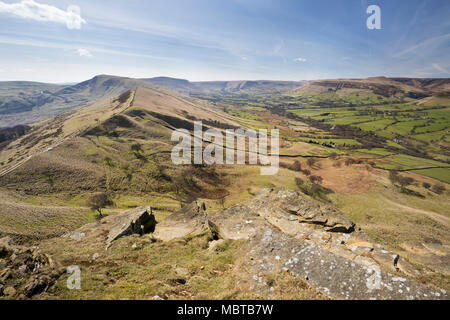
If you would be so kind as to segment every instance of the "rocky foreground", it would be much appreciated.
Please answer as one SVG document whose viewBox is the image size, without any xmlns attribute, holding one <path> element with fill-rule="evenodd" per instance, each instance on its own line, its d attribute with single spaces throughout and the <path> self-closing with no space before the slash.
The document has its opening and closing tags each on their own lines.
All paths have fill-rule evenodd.
<svg viewBox="0 0 450 320">
<path fill-rule="evenodd" d="M 145 237 L 151 242 L 168 242 L 207 233 L 211 234 L 210 250 L 224 241 L 243 241 L 235 266 L 241 276 L 238 281 L 240 286 L 260 296 L 270 297 L 273 289 L 268 278 L 274 272 L 285 272 L 304 281 L 312 288 L 331 299 L 450 299 L 445 290 L 424 285 L 414 280 L 421 273 L 407 260 L 371 241 L 361 229 L 336 209 L 314 203 L 291 191 L 265 189 L 247 203 L 234 206 L 214 214 L 208 214 L 204 203 L 194 202 L 157 224 L 150 207 L 142 207 L 104 218 L 101 222 L 87 225 L 65 236 L 70 241 L 88 243 L 103 243 L 104 256 L 113 248 L 116 240 L 135 234 Z M 2 248 L 0 259 L 0 293 L 9 297 L 30 297 L 49 288 L 61 272 L 48 257 L 36 251 L 30 253 L 32 257 L 38 257 L 39 264 L 11 263 L 12 252 Z M 17 273 L 19 269 L 32 280 L 6 287 L 14 276 L 5 277 L 4 274 Z"/>
<path fill-rule="evenodd" d="M 22 246 L 15 245 L 10 238 L 4 238 L 0 240 L 0 297 L 11 298 L 29 298 L 50 288 L 65 271 L 64 269 L 55 264 L 51 257 L 43 253 L 36 247 L 29 248 Z"/>
</svg>

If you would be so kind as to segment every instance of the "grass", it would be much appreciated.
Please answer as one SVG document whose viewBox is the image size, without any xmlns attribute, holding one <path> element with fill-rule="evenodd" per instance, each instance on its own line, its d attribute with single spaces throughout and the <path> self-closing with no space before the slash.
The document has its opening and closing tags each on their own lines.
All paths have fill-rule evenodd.
<svg viewBox="0 0 450 320">
<path fill-rule="evenodd" d="M 444 182 L 448 184 L 450 184 L 450 167 L 448 168 L 435 168 L 431 169 L 415 170 L 412 172 L 416 173 Z"/>
<path fill-rule="evenodd" d="M 393 120 L 389 119 L 380 119 L 382 120 L 378 120 L 362 123 L 355 125 L 363 130 L 370 131 L 374 131 L 379 132 L 377 131 L 382 130 L 394 122 Z"/>
<path fill-rule="evenodd" d="M 62 278 L 57 285 L 49 292 L 47 297 L 62 299 L 150 299 L 154 296 L 173 299 L 230 299 L 239 297 L 239 289 L 236 285 L 236 277 L 233 273 L 233 262 L 237 251 L 242 243 L 227 241 L 217 247 L 212 251 L 207 250 L 210 238 L 208 234 L 192 238 L 165 243 L 161 242 L 151 243 L 148 239 L 135 236 L 118 239 L 107 255 L 101 252 L 98 260 L 89 262 L 82 258 L 92 256 L 98 248 L 74 248 L 68 251 L 65 245 L 47 243 L 49 252 L 65 261 L 77 262 L 81 265 L 82 273 L 82 290 L 68 290 L 65 285 L 66 276 Z M 137 244 L 138 250 L 130 249 L 133 243 Z"/>
<path fill-rule="evenodd" d="M 449 135 L 449 131 L 447 130 L 443 130 L 441 131 L 437 131 L 426 133 L 413 135 L 414 138 L 425 141 L 430 142 L 436 142 L 442 140 L 443 138 L 444 137 Z"/>
<path fill-rule="evenodd" d="M 419 126 L 424 125 L 428 122 L 425 120 L 417 120 L 413 121 L 408 121 L 400 122 L 396 124 L 389 126 L 387 130 L 388 130 L 393 133 L 402 135 L 406 135 L 410 134 L 415 126 Z"/>
<path fill-rule="evenodd" d="M 450 235 L 447 228 L 444 225 L 437 223 L 424 214 L 416 213 L 414 210 L 402 209 L 395 204 L 403 205 L 407 208 L 416 208 L 425 211 L 435 212 L 441 214 L 449 212 L 447 196 L 429 195 L 424 199 L 406 195 L 399 192 L 391 187 L 387 188 L 379 186 L 364 194 L 333 194 L 329 196 L 335 205 L 342 210 L 345 214 L 366 231 L 373 240 L 397 252 L 403 252 L 402 243 L 407 242 L 420 243 L 427 237 L 432 236 L 446 243 L 450 243 Z M 425 190 L 420 188 L 421 192 L 427 194 Z M 410 256 L 413 260 L 415 256 Z"/>
<path fill-rule="evenodd" d="M 358 149 L 357 152 L 379 156 L 383 157 L 386 156 L 394 155 L 396 153 L 391 152 L 381 148 L 375 148 L 371 149 Z"/>
<path fill-rule="evenodd" d="M 449 165 L 445 163 L 429 159 L 425 159 L 411 156 L 402 154 L 398 154 L 382 159 L 387 163 L 377 163 L 377 167 L 388 169 L 392 169 L 405 170 L 426 168 L 433 167 L 448 167 Z"/>
<path fill-rule="evenodd" d="M 263 188 L 283 188 L 300 191 L 295 182 L 296 176 L 307 181 L 305 174 L 282 168 L 276 176 L 261 176 L 259 166 L 218 166 L 214 169 L 218 179 L 211 178 L 211 173 L 171 166 L 170 155 L 169 131 L 145 111 L 143 117 L 125 114 L 134 127 L 111 128 L 118 136 L 89 134 L 73 139 L 33 162 L 16 179 L 24 196 L 17 198 L 1 198 L 0 232 L 11 232 L 31 236 L 55 236 L 89 222 L 97 221 L 95 213 L 85 207 L 86 200 L 95 188 L 105 189 L 110 192 L 115 204 L 104 210 L 105 214 L 114 214 L 137 206 L 151 205 L 159 222 L 182 206 L 184 193 L 200 186 L 202 190 L 193 196 L 205 201 L 210 213 L 250 199 Z M 283 102 L 274 94 L 262 102 L 248 103 L 244 99 L 242 107 L 230 107 L 227 115 L 244 126 L 254 128 L 280 128 L 284 139 L 281 154 L 290 156 L 280 161 L 299 160 L 304 168 L 312 169 L 310 174 L 323 176 L 323 185 L 336 191 L 326 196 L 349 217 L 364 229 L 373 240 L 414 260 L 418 257 L 401 247 L 404 242 L 422 243 L 424 238 L 431 235 L 446 245 L 450 243 L 448 228 L 422 212 L 448 216 L 448 194 L 437 195 L 421 187 L 423 180 L 435 185 L 437 180 L 450 183 L 449 168 L 422 169 L 429 167 L 449 166 L 443 162 L 404 155 L 381 148 L 351 150 L 346 147 L 360 144 L 355 139 L 337 137 L 324 130 L 317 130 L 303 123 L 304 130 L 296 133 L 294 120 L 270 113 L 266 107 Z M 120 239 L 106 255 L 99 245 L 86 246 L 58 238 L 43 241 L 40 245 L 64 264 L 78 264 L 82 266 L 83 286 L 82 291 L 67 291 L 63 277 L 48 296 L 66 299 L 147 299 L 155 295 L 177 299 L 228 299 L 251 298 L 236 284 L 239 276 L 233 265 L 240 249 L 240 242 L 226 242 L 211 253 L 206 248 L 211 237 L 206 234 L 195 238 L 168 243 L 152 242 L 147 238 L 131 237 Z M 385 101 L 374 95 L 338 95 L 334 93 L 325 93 L 316 97 L 312 94 L 299 95 L 294 99 L 300 106 L 289 111 L 304 117 L 311 117 L 329 123 L 351 125 L 389 138 L 386 145 L 398 148 L 408 148 L 400 141 L 391 141 L 397 134 L 408 135 L 416 126 L 414 138 L 426 141 L 442 140 L 447 133 L 443 126 L 449 122 L 448 109 L 413 111 L 422 107 L 411 104 L 379 105 Z M 407 195 L 389 183 L 385 171 L 374 169 L 363 164 L 344 166 L 344 159 L 349 156 L 358 159 L 372 157 L 379 168 L 409 170 L 414 172 L 401 174 L 414 176 L 417 182 L 408 188 L 423 195 L 423 199 L 413 195 Z M 318 298 L 300 281 L 286 274 L 272 274 L 275 291 L 279 298 Z M 445 158 L 444 141 L 427 145 L 408 139 L 431 154 Z M 90 112 L 81 112 L 64 126 L 65 130 L 72 133 L 84 122 Z M 322 159 L 316 168 L 307 168 L 305 156 L 328 156 L 336 151 L 338 159 Z M 184 182 L 177 177 L 192 178 L 191 182 L 180 195 L 174 186 Z M 103 122 L 109 115 L 102 116 L 103 106 L 94 107 L 94 114 Z M 137 154 L 130 153 L 130 146 L 138 141 L 143 149 Z M 338 107 L 349 102 L 371 106 Z M 340 148 L 327 148 L 320 144 L 335 142 Z M 43 164 L 51 164 L 52 171 L 50 176 Z M 91 258 L 94 253 L 100 253 L 100 258 L 94 262 Z M 331 108 L 318 106 L 331 101 Z M 130 248 L 135 242 L 138 247 L 137 251 Z M 19 156 L 24 157 L 26 152 L 22 150 Z M 90 181 L 95 175 L 99 180 Z M 379 111 L 387 111 L 382 117 Z M 341 167 L 333 166 L 340 161 Z"/>
</svg>

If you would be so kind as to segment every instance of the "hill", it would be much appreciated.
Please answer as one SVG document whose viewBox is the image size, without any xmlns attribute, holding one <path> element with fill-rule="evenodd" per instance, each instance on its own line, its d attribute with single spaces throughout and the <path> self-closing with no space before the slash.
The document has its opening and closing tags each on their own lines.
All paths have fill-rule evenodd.
<svg viewBox="0 0 450 320">
<path fill-rule="evenodd" d="M 209 102 L 151 83 L 155 88 L 135 88 L 113 97 L 108 97 L 31 126 L 2 131 L 5 141 L 0 153 L 0 199 L 4 205 L 0 220 L 0 236 L 7 235 L 24 244 L 33 243 L 64 265 L 81 264 L 90 288 L 68 293 L 58 285 L 49 295 L 61 298 L 146 298 L 156 295 L 165 298 L 219 297 L 238 298 L 267 291 L 272 296 L 270 287 L 252 290 L 237 284 L 241 276 L 250 281 L 263 270 L 254 262 L 255 257 L 267 258 L 269 262 L 286 264 L 291 258 L 293 275 L 277 268 L 265 276 L 280 299 L 341 297 L 341 281 L 318 283 L 324 271 L 336 266 L 336 279 L 347 279 L 365 290 L 346 293 L 353 298 L 369 297 L 363 280 L 361 265 L 372 266 L 378 258 L 384 279 L 402 278 L 449 290 L 448 252 L 449 236 L 448 185 L 437 181 L 448 173 L 448 164 L 432 159 L 444 156 L 445 139 L 435 143 L 417 145 L 420 134 L 447 130 L 445 99 L 438 96 L 412 100 L 404 105 L 384 103 L 369 108 L 366 100 L 361 105 L 349 95 L 325 103 L 337 103 L 338 107 L 323 107 L 309 103 L 310 98 L 289 96 L 292 92 L 248 98 L 226 94 L 231 104 Z M 191 128 L 195 119 L 203 120 L 206 125 L 220 129 L 225 127 L 278 128 L 280 132 L 280 170 L 276 176 L 260 176 L 259 166 L 214 165 L 174 165 L 171 160 L 171 133 L 174 128 Z M 102 238 L 111 225 L 122 226 L 123 211 L 140 206 L 150 207 L 157 222 L 155 234 L 118 238 L 107 252 Z M 308 283 L 299 282 L 306 278 L 300 266 L 290 255 L 292 249 L 307 247 L 318 242 L 324 251 L 304 251 L 297 261 L 312 261 Z M 100 191 L 111 200 L 100 216 L 89 207 L 89 199 Z M 100 80 L 98 84 L 80 85 L 75 92 L 97 93 L 95 88 L 105 88 L 105 84 Z M 261 194 L 264 188 L 301 191 L 301 196 L 294 195 L 292 203 L 288 192 Z M 184 236 L 194 225 L 194 231 L 185 236 L 167 242 L 163 238 L 181 230 Z M 206 204 L 208 223 L 204 223 L 204 205 L 187 205 L 193 201 Z M 257 236 L 247 241 L 238 237 L 257 230 Z M 374 135 L 365 125 L 374 125 L 382 122 Z M 264 244 L 268 230 L 273 240 L 271 247 Z M 413 104 L 427 99 L 426 104 L 440 104 L 429 107 Z M 378 297 L 387 297 L 391 294 L 386 286 Z M 165 81 L 188 85 L 183 80 L 159 79 Z M 328 296 L 319 289 L 325 287 L 331 289 Z M 104 282 L 112 274 L 114 282 Z"/>
<path fill-rule="evenodd" d="M 0 153 L 0 185 L 27 193 L 39 195 L 64 192 L 71 194 L 83 191 L 120 191 L 127 192 L 176 191 L 183 195 L 187 195 L 180 191 L 186 182 L 179 179 L 185 176 L 180 171 L 193 169 L 188 179 L 195 179 L 196 175 L 209 174 L 208 170 L 183 168 L 176 168 L 171 165 L 170 154 L 173 144 L 170 140 L 173 127 L 193 127 L 193 119 L 203 120 L 206 124 L 231 127 L 238 126 L 228 116 L 206 105 L 196 104 L 176 93 L 170 93 L 148 88 L 137 88 L 126 92 L 114 99 L 107 98 L 77 110 L 63 114 L 55 118 L 34 126 L 29 132 L 7 145 Z M 208 184 L 209 177 L 204 176 L 195 188 L 185 188 L 203 193 L 202 183 Z M 210 179 L 216 178 L 212 172 Z M 209 195 L 214 197 L 212 190 Z"/>
<path fill-rule="evenodd" d="M 34 82 L 18 81 L 11 82 L 0 82 L 0 116 L 6 114 L 23 112 L 32 110 L 35 105 L 43 102 L 46 98 L 62 88 L 63 86 L 58 85 Z"/>
<path fill-rule="evenodd" d="M 96 101 L 100 99 L 115 96 L 133 88 L 140 87 L 156 88 L 157 86 L 149 82 L 140 80 L 127 78 L 104 75 L 100 75 L 78 84 L 70 86 L 63 86 L 39 83 L 19 82 L 0 82 L 0 127 L 7 127 L 22 124 L 29 124 L 50 118 L 70 110 Z"/>
<path fill-rule="evenodd" d="M 137 87 L 148 88 L 155 88 L 166 87 L 184 94 L 201 95 L 239 95 L 280 93 L 292 90 L 301 86 L 305 82 L 273 81 L 229 81 L 207 82 L 190 82 L 186 80 L 166 77 L 159 77 L 147 79 L 136 79 L 106 75 L 99 75 L 89 80 L 73 85 L 66 86 L 33 82 L 0 82 L 0 128 L 35 123 L 55 116 L 78 107 L 94 102 L 101 99 L 118 95 L 126 91 Z"/>
<path fill-rule="evenodd" d="M 415 99 L 438 95 L 450 95 L 450 79 L 429 79 L 399 78 L 374 77 L 365 79 L 346 79 L 313 81 L 295 91 L 294 94 L 299 95 L 307 95 L 316 94 L 335 93 L 339 96 L 355 94 L 372 94 L 388 98 L 410 98 Z"/>
<path fill-rule="evenodd" d="M 276 94 L 290 91 L 298 88 L 308 82 L 304 81 L 270 81 L 266 80 L 248 81 L 214 81 L 194 82 L 190 82 L 187 80 L 162 77 L 145 79 L 147 81 L 176 90 L 183 93 L 197 95 L 240 95 L 263 94 Z"/>
</svg>

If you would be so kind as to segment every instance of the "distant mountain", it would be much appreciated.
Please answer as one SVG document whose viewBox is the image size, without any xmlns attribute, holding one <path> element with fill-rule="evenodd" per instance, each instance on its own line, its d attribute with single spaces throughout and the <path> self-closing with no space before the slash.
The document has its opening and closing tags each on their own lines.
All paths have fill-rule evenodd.
<svg viewBox="0 0 450 320">
<path fill-rule="evenodd" d="M 450 95 L 450 79 L 430 79 L 390 78 L 380 77 L 364 79 L 349 79 L 306 81 L 270 81 L 266 80 L 250 81 L 226 81 L 192 82 L 186 80 L 167 77 L 160 77 L 145 79 L 136 79 L 106 75 L 99 75 L 89 80 L 73 85 L 62 85 L 33 82 L 0 82 L 0 127 L 11 127 L 35 123 L 58 115 L 71 110 L 94 102 L 98 100 L 115 96 L 137 87 L 158 89 L 167 93 L 175 91 L 184 94 L 200 97 L 214 97 L 218 99 L 225 97 L 248 97 L 252 95 L 273 94 L 288 94 L 311 95 L 329 92 L 335 92 L 339 94 L 358 94 L 362 92 L 371 93 L 387 97 L 402 97 L 419 99 L 442 95 Z"/>
<path fill-rule="evenodd" d="M 191 82 L 187 80 L 165 77 L 161 77 L 146 79 L 136 79 L 106 75 L 99 75 L 89 80 L 73 85 L 60 85 L 31 82 L 0 82 L 0 128 L 33 123 L 50 118 L 75 108 L 83 106 L 101 99 L 118 95 L 128 90 L 139 87 L 146 88 L 158 88 L 165 87 L 185 94 L 200 95 L 237 95 L 260 94 L 272 94 L 285 92 L 299 87 L 306 82 L 272 81 L 227 81 L 205 82 Z"/>
<path fill-rule="evenodd" d="M 137 87 L 155 88 L 158 86 L 150 82 L 136 79 L 104 75 L 100 75 L 78 84 L 70 86 L 55 85 L 42 83 L 24 82 L 0 82 L 0 127 L 7 127 L 22 124 L 29 124 L 53 117 L 69 110 L 89 104 L 103 98 L 111 97 Z"/>
<path fill-rule="evenodd" d="M 149 82 L 175 90 L 180 92 L 184 92 L 184 93 L 193 91 L 197 90 L 197 88 L 194 83 L 187 81 L 189 80 L 166 77 L 154 77 L 156 78 L 142 79 L 143 80 Z"/>
<path fill-rule="evenodd" d="M 64 87 L 64 86 L 36 82 L 15 81 L 11 82 L 0 82 L 0 115 L 5 114 L 22 112 L 31 110 L 38 104 L 44 101 L 50 95 Z"/>
<path fill-rule="evenodd" d="M 348 94 L 365 92 L 369 92 L 386 97 L 404 97 L 416 99 L 424 98 L 437 95 L 450 95 L 450 79 L 429 79 L 407 78 L 396 78 L 375 77 L 364 79 L 347 79 L 323 80 L 313 81 L 295 91 L 297 94 L 318 94 L 328 92 L 334 92 L 343 94 L 348 93 Z"/>
<path fill-rule="evenodd" d="M 307 83 L 307 81 L 271 81 L 267 80 L 247 81 L 217 81 L 195 82 L 189 82 L 188 80 L 163 77 L 157 77 L 143 80 L 161 85 L 185 94 L 202 95 L 238 95 L 261 94 L 274 94 L 281 93 L 297 89 Z"/>
</svg>

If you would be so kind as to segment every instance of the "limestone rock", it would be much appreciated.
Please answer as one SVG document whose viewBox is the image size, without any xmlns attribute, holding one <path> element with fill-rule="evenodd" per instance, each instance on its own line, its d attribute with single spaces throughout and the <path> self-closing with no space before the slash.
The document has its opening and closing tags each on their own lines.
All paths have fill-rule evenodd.
<svg viewBox="0 0 450 320">
<path fill-rule="evenodd" d="M 16 295 L 16 290 L 12 287 L 7 287 L 3 290 L 3 294 L 8 297 L 12 297 Z"/>
<path fill-rule="evenodd" d="M 96 241 L 106 233 L 107 235 L 105 240 L 107 249 L 111 246 L 114 241 L 122 237 L 134 234 L 138 234 L 142 235 L 148 233 L 153 232 L 156 224 L 156 220 L 150 207 L 139 207 L 117 214 L 108 216 L 104 218 L 98 223 L 94 223 L 88 224 L 71 233 L 62 236 L 78 242 L 81 241 Z"/>
<path fill-rule="evenodd" d="M 208 220 L 207 218 L 205 204 L 201 202 L 194 202 L 189 205 L 176 212 L 168 217 L 156 226 L 155 231 L 152 235 L 153 238 L 164 241 L 169 241 L 174 239 L 197 235 L 202 233 L 208 230 Z"/>
<path fill-rule="evenodd" d="M 109 216 L 104 219 L 104 223 L 110 225 L 109 233 L 106 242 L 108 248 L 112 242 L 122 237 L 133 234 L 138 234 L 142 235 L 154 231 L 156 223 L 156 220 L 154 216 L 150 207 L 141 207 L 127 211 L 126 211 L 117 215 Z"/>
<path fill-rule="evenodd" d="M 69 237 L 74 240 L 78 242 L 82 240 L 85 236 L 85 233 L 75 232 L 71 234 L 70 235 Z"/>
<path fill-rule="evenodd" d="M 14 245 L 9 242 L 4 242 L 0 247 L 0 263 L 4 268 L 0 270 L 0 283 L 2 290 L 0 290 L 0 296 L 3 295 L 7 297 L 25 297 L 30 298 L 45 291 L 54 284 L 63 272 L 53 261 L 47 254 L 41 253 L 39 249 L 35 247 L 27 247 Z"/>
<path fill-rule="evenodd" d="M 220 238 L 234 240 L 247 239 L 256 233 L 259 227 L 265 223 L 264 219 L 246 205 L 236 205 L 224 211 L 219 212 L 214 215 L 209 217 L 209 225 L 213 233 L 220 237 Z"/>
<path fill-rule="evenodd" d="M 244 265 L 251 265 L 253 261 L 257 261 L 254 272 L 259 276 L 253 280 L 258 284 L 265 283 L 264 278 L 279 270 L 285 270 L 293 275 L 305 280 L 310 286 L 335 299 L 398 299 L 402 300 L 409 299 L 449 299 L 448 294 L 443 290 L 432 288 L 408 279 L 400 277 L 381 271 L 374 260 L 363 256 L 358 256 L 357 262 L 335 254 L 317 245 L 291 237 L 270 226 L 266 226 L 249 239 L 242 249 L 240 262 Z"/>
<path fill-rule="evenodd" d="M 247 203 L 234 206 L 209 217 L 209 223 L 213 232 L 220 238 L 234 240 L 243 239 L 247 240 L 240 255 L 244 268 L 252 267 L 257 275 L 256 285 L 264 284 L 264 274 L 270 275 L 273 271 L 285 270 L 303 279 L 307 279 L 309 285 L 327 295 L 339 299 L 449 299 L 445 291 L 434 289 L 407 279 L 386 272 L 402 272 L 406 275 L 416 275 L 412 265 L 398 255 L 371 242 L 365 233 L 356 229 L 354 223 L 337 210 L 326 206 L 321 206 L 305 199 L 296 192 L 281 190 L 276 191 L 268 189 L 263 191 Z"/>
</svg>

